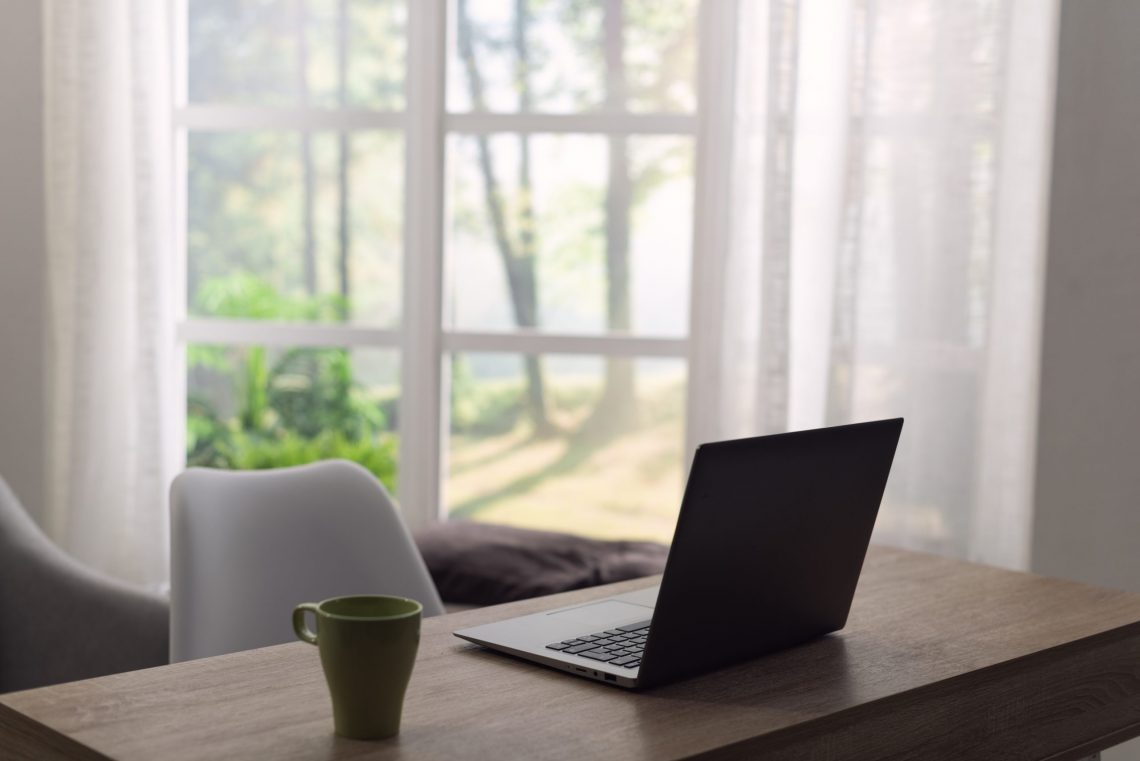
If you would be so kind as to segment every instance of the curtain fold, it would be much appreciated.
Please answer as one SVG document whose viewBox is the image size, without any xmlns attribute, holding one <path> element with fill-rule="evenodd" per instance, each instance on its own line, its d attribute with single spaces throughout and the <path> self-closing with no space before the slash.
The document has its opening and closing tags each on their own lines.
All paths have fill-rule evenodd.
<svg viewBox="0 0 1140 761">
<path fill-rule="evenodd" d="M 1038 348 L 1056 20 L 1056 3 L 992 0 L 946 3 L 935 0 L 743 0 L 732 5 L 733 52 L 719 72 L 731 80 L 732 112 L 701 121 L 708 152 L 697 189 L 699 199 L 727 198 L 727 211 L 698 207 L 690 416 L 690 442 L 897 416 L 907 419 L 876 533 L 879 540 L 1018 568 L 1027 566 L 1031 521 Z M 727 12 L 706 12 L 706 41 Z M 727 234 L 700 226 L 705 215 L 722 218 Z"/>
<path fill-rule="evenodd" d="M 167 576 L 167 488 L 177 461 L 173 426 L 175 382 L 173 377 L 172 260 L 169 26 L 166 3 L 143 0 L 49 0 L 45 5 L 45 155 L 48 268 L 48 482 L 45 524 L 52 537 L 80 560 L 121 578 L 149 584 L 161 583 Z"/>
</svg>

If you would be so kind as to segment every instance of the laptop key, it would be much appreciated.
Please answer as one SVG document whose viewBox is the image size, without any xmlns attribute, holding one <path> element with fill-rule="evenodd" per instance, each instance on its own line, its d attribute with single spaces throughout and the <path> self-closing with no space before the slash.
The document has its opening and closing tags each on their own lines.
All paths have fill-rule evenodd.
<svg viewBox="0 0 1140 761">
<path fill-rule="evenodd" d="M 570 654 L 579 654 L 586 651 L 595 649 L 595 645 L 592 643 L 585 643 L 583 644 L 577 645 L 570 647 L 563 651 L 564 652 Z"/>
<path fill-rule="evenodd" d="M 603 650 L 592 650 L 580 653 L 579 654 L 580 656 L 604 662 L 613 660 L 616 656 Z"/>
<path fill-rule="evenodd" d="M 649 624 L 649 620 L 583 636 L 548 645 L 547 649 L 589 658 L 603 662 L 612 661 L 627 668 L 634 668 L 639 663 Z"/>
<path fill-rule="evenodd" d="M 644 629 L 648 629 L 651 623 L 651 620 L 644 620 L 646 621 L 638 622 L 633 624 L 617 627 L 620 631 L 627 632 L 632 632 Z"/>
</svg>

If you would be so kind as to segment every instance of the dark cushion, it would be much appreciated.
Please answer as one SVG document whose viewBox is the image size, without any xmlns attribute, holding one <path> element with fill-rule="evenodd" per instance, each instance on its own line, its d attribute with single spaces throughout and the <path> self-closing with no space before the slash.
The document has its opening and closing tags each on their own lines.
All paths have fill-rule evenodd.
<svg viewBox="0 0 1140 761">
<path fill-rule="evenodd" d="M 444 521 L 415 533 L 415 539 L 441 596 L 445 602 L 475 605 L 490 605 L 662 573 L 669 547 L 657 543 L 636 541 L 604 541 L 559 533 L 464 521 Z"/>
</svg>

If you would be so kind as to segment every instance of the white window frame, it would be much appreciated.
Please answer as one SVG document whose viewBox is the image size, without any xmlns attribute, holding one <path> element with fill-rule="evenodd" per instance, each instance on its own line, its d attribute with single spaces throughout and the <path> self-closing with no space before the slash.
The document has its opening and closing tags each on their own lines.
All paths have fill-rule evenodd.
<svg viewBox="0 0 1140 761">
<path fill-rule="evenodd" d="M 175 329 L 179 404 L 185 404 L 185 347 L 192 343 L 250 346 L 359 347 L 393 349 L 400 351 L 399 432 L 399 498 L 406 521 L 415 528 L 445 517 L 446 460 L 444 446 L 449 432 L 447 356 L 456 352 L 506 352 L 524 354 L 569 354 L 634 358 L 664 357 L 683 360 L 689 373 L 684 451 L 691 453 L 695 446 L 692 410 L 701 384 L 691 371 L 703 358 L 692 353 L 701 343 L 682 337 L 566 334 L 524 329 L 502 332 L 450 330 L 443 323 L 444 255 L 444 175 L 446 139 L 449 134 L 534 133 L 605 135 L 672 135 L 693 137 L 695 158 L 693 253 L 717 241 L 718 230 L 700 221 L 715 199 L 705 199 L 703 190 L 718 179 L 701 160 L 707 127 L 703 106 L 694 114 L 573 113 L 569 114 L 449 113 L 446 108 L 446 74 L 448 35 L 447 0 L 409 0 L 405 112 L 377 112 L 356 108 L 283 108 L 186 104 L 186 0 L 173 0 L 175 73 L 174 134 L 178 316 Z M 248 129 L 294 131 L 383 129 L 403 132 L 405 165 L 402 316 L 398 329 L 190 317 L 186 310 L 186 152 L 188 131 Z M 701 2 L 698 29 L 698 95 L 708 86 L 722 98 L 731 65 L 721 34 L 732 33 L 730 3 L 712 2 Z M 690 336 L 705 333 L 700 307 L 716 295 L 705 292 L 708 279 L 700 274 L 701 257 L 691 254 Z M 615 55 L 621 0 L 605 0 L 607 57 Z M 613 215 L 607 215 L 607 240 L 615 235 Z M 184 413 L 175 417 L 184 425 Z"/>
</svg>

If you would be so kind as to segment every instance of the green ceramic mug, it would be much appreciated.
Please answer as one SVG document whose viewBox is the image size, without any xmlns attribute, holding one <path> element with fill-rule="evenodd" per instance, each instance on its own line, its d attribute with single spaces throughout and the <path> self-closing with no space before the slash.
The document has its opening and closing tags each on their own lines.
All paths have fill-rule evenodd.
<svg viewBox="0 0 1140 761">
<path fill-rule="evenodd" d="M 399 732 L 404 696 L 415 661 L 419 640 L 422 605 L 415 600 L 399 597 L 376 595 L 331 598 L 319 603 L 303 603 L 293 610 L 293 627 L 299 639 L 317 646 L 332 699 L 335 731 L 339 736 L 355 739 L 380 739 L 394 736 Z M 304 619 L 307 611 L 315 613 L 316 631 L 309 630 Z"/>
</svg>

